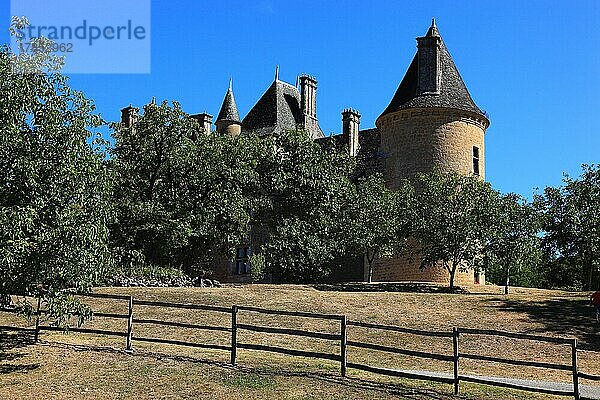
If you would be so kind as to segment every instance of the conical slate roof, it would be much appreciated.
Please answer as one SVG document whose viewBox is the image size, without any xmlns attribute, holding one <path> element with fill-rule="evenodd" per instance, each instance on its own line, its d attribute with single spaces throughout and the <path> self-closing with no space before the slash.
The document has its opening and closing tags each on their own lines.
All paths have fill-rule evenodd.
<svg viewBox="0 0 600 400">
<path fill-rule="evenodd" d="M 425 73 L 419 70 L 419 53 L 416 54 L 390 103 L 380 117 L 393 112 L 404 109 L 437 107 L 458 109 L 476 113 L 486 117 L 473 101 L 442 39 L 434 22 L 424 38 L 439 38 L 439 71 L 441 75 L 439 81 L 439 90 L 434 93 L 419 93 L 418 87 L 419 81 L 419 73 Z"/>
<path fill-rule="evenodd" d="M 230 81 L 230 85 L 225 97 L 216 121 L 225 121 L 240 122 L 240 118 L 235 101 L 231 84 Z"/>
</svg>

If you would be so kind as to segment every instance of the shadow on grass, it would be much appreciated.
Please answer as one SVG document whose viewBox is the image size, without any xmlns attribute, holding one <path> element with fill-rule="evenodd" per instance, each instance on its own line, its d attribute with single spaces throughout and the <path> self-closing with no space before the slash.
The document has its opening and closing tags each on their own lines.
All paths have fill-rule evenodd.
<svg viewBox="0 0 600 400">
<path fill-rule="evenodd" d="M 0 374 L 7 374 L 15 372 L 28 372 L 36 369 L 40 367 L 38 363 L 32 364 L 24 364 L 12 363 L 24 357 L 24 353 L 17 350 L 33 344 L 34 344 L 34 338 L 32 333 L 28 332 L 20 332 L 0 331 Z"/>
<path fill-rule="evenodd" d="M 367 379 L 352 377 L 342 377 L 338 374 L 321 371 L 295 371 L 279 367 L 253 367 L 239 364 L 235 366 L 225 362 L 187 356 L 148 351 L 139 351 L 129 352 L 109 347 L 93 346 L 43 342 L 45 345 L 72 349 L 76 351 L 91 351 L 124 354 L 133 357 L 149 357 L 158 360 L 163 360 L 175 362 L 184 362 L 208 365 L 230 371 L 235 371 L 250 375 L 247 379 L 239 378 L 231 378 L 227 381 L 222 382 L 227 386 L 250 388 L 268 388 L 274 385 L 274 378 L 283 377 L 313 379 L 354 389 L 375 391 L 390 394 L 399 398 L 405 399 L 447 400 L 464 398 L 460 396 L 456 397 L 450 394 L 451 390 L 449 385 L 447 392 L 431 388 L 419 388 L 411 387 L 401 384 L 372 381 Z M 251 380 L 252 376 L 259 376 L 258 380 Z"/>
<path fill-rule="evenodd" d="M 500 310 L 525 314 L 530 320 L 542 324 L 540 328 L 529 333 L 545 333 L 565 337 L 572 336 L 578 339 L 580 348 L 593 351 L 600 351 L 600 327 L 596 322 L 594 316 L 594 309 L 589 304 L 589 300 L 580 298 L 568 299 L 551 299 L 540 301 L 533 301 L 495 298 L 488 300 L 490 306 Z M 506 326 L 505 330 L 510 330 L 510 326 Z"/>
<path fill-rule="evenodd" d="M 322 291 L 353 292 L 396 292 L 419 293 L 457 293 L 462 294 L 467 293 L 466 290 L 456 286 L 452 292 L 448 286 L 416 282 L 381 282 L 375 283 L 353 282 L 348 283 L 324 284 L 315 284 L 311 286 L 317 290 Z"/>
</svg>

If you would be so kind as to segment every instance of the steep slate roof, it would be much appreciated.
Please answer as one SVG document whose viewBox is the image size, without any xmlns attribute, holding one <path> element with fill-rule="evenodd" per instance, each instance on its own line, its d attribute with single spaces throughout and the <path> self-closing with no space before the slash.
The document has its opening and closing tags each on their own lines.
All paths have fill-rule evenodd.
<svg viewBox="0 0 600 400">
<path fill-rule="evenodd" d="M 455 65 L 449 52 L 440 36 L 434 22 L 427 32 L 426 37 L 430 37 L 435 36 L 440 37 L 440 47 L 441 81 L 439 94 L 428 93 L 420 94 L 417 93 L 418 78 L 419 71 L 418 64 L 418 52 L 413 59 L 392 100 L 381 116 L 403 109 L 436 107 L 451 108 L 473 112 L 485 116 L 483 112 L 479 109 L 472 99 Z"/>
<path fill-rule="evenodd" d="M 232 88 L 230 83 L 229 89 L 226 94 L 216 121 L 227 121 L 240 122 L 240 118 L 235 101 Z"/>
<path fill-rule="evenodd" d="M 296 87 L 280 80 L 276 79 L 244 118 L 242 122 L 243 129 L 246 131 L 251 131 L 259 135 L 278 133 L 285 130 L 295 130 L 297 126 L 303 122 L 300 99 L 300 95 Z M 313 137 L 322 137 L 323 135 L 319 127 L 317 132 L 308 132 Z"/>
</svg>

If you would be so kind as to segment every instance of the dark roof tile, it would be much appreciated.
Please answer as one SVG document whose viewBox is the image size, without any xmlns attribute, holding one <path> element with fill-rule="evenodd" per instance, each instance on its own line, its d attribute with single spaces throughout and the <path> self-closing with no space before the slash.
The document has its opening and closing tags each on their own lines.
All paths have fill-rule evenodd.
<svg viewBox="0 0 600 400">
<path fill-rule="evenodd" d="M 235 101 L 232 89 L 230 87 L 227 92 L 225 97 L 221 108 L 216 121 L 227 121 L 240 122 L 240 118 Z"/>
<path fill-rule="evenodd" d="M 262 135 L 277 133 L 286 130 L 295 130 L 303 121 L 300 99 L 300 95 L 295 86 L 279 80 L 275 80 L 242 121 L 243 129 L 249 131 Z M 316 128 L 309 127 L 311 137 L 315 138 L 324 136 L 317 124 Z"/>
<path fill-rule="evenodd" d="M 443 41 L 440 36 L 440 62 L 441 80 L 439 93 L 427 93 L 419 94 L 417 88 L 419 78 L 418 57 L 418 52 L 413 59 L 392 100 L 380 117 L 389 113 L 404 109 L 437 107 L 463 110 L 479 114 L 485 117 L 485 115 L 477 106 L 472 99 L 454 63 L 450 54 Z M 428 32 L 426 37 L 439 36 L 436 25 L 432 25 Z"/>
</svg>

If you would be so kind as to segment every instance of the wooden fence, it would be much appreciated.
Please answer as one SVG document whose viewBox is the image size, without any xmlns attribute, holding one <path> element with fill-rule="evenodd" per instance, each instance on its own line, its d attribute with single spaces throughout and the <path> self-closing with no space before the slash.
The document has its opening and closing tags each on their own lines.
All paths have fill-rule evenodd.
<svg viewBox="0 0 600 400">
<path fill-rule="evenodd" d="M 132 351 L 133 341 L 177 345 L 226 351 L 230 353 L 230 363 L 235 366 L 238 349 L 272 352 L 295 356 L 329 360 L 339 362 L 341 375 L 345 377 L 348 368 L 389 376 L 437 382 L 453 385 L 455 394 L 459 394 L 460 382 L 467 382 L 554 395 L 571 396 L 577 400 L 586 400 L 580 396 L 579 380 L 600 381 L 600 375 L 593 375 L 579 371 L 577 363 L 577 339 L 572 339 L 490 330 L 454 328 L 452 332 L 432 331 L 354 321 L 348 321 L 345 315 L 326 314 L 277 310 L 235 305 L 229 308 L 219 306 L 136 300 L 131 296 L 104 294 L 87 294 L 81 296 L 127 302 L 127 314 L 94 312 L 94 317 L 108 318 L 126 320 L 126 325 L 122 331 L 114 331 L 102 329 L 68 328 L 72 332 L 124 337 L 126 351 Z M 459 352 L 460 337 L 466 335 L 481 335 L 542 342 L 570 346 L 571 365 L 509 359 Z M 461 374 L 459 370 L 460 359 L 465 359 L 572 372 L 573 390 L 563 390 L 535 387 Z M 354 340 L 348 340 L 347 333 L 348 326 L 410 334 L 418 336 L 452 339 L 452 355 L 411 350 Z M 452 375 L 420 373 L 385 368 L 347 361 L 347 347 L 352 347 L 451 363 L 453 371 Z M 325 353 L 243 342 L 238 341 L 237 334 L 238 330 L 281 335 L 287 335 L 319 339 L 339 344 L 339 352 Z M 133 335 L 133 325 L 153 325 L 231 333 L 231 345 L 222 345 L 175 340 L 167 338 L 145 337 Z M 134 317 L 134 305 L 138 307 L 168 308 L 214 312 L 231 316 L 228 326 L 204 325 Z M 326 321 L 339 321 L 339 331 L 332 333 L 319 332 L 270 326 L 255 325 L 238 323 L 238 316 L 241 312 L 315 319 Z M 41 302 L 38 298 L 34 329 L 0 326 L 0 330 L 13 330 L 33 333 L 37 342 L 40 331 L 63 331 L 62 328 L 41 324 L 41 317 L 45 312 L 41 308 Z M 0 311 L 11 312 L 7 308 Z"/>
</svg>

